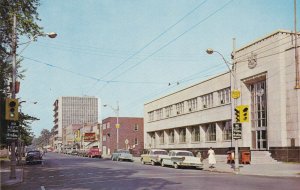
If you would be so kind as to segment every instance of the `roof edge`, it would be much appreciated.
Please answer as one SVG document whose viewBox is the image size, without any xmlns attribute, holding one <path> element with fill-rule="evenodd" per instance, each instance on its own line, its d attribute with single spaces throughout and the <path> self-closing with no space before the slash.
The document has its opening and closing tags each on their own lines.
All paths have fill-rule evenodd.
<svg viewBox="0 0 300 190">
<path fill-rule="evenodd" d="M 262 37 L 258 38 L 236 50 L 236 52 L 242 51 L 243 50 L 251 46 L 264 40 L 280 33 L 293 34 L 295 33 L 292 31 L 290 31 L 282 29 L 279 29 L 275 31 Z M 297 33 L 299 35 L 300 35 L 298 31 Z"/>
</svg>

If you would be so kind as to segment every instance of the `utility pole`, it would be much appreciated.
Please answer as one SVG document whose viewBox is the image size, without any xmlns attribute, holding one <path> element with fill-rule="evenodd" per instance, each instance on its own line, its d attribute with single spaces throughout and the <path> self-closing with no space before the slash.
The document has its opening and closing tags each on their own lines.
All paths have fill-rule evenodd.
<svg viewBox="0 0 300 190">
<path fill-rule="evenodd" d="M 15 84 L 16 82 L 16 50 L 17 44 L 16 39 L 17 41 L 16 28 L 17 23 L 16 18 L 16 14 L 14 14 L 13 19 L 13 25 L 12 43 L 12 56 L 13 60 L 12 65 L 12 79 L 11 94 L 11 98 L 16 98 Z M 10 179 L 16 179 L 16 163 L 15 144 L 15 140 L 12 140 L 11 145 L 11 154 L 10 173 Z"/>
<path fill-rule="evenodd" d="M 297 21 L 296 16 L 297 18 L 296 9 L 296 0 L 294 0 L 294 26 L 295 42 L 295 56 L 296 72 L 296 80 L 295 89 L 300 89 L 300 68 L 299 57 L 297 41 L 297 36 L 298 38 L 297 31 Z"/>
</svg>

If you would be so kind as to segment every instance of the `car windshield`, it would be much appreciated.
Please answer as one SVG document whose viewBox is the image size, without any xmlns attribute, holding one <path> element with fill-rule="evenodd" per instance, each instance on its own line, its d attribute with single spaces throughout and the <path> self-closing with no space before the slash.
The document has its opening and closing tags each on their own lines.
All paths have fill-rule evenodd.
<svg viewBox="0 0 300 190">
<path fill-rule="evenodd" d="M 120 150 L 119 153 L 124 153 L 129 154 L 130 152 L 126 150 Z"/>
<path fill-rule="evenodd" d="M 192 156 L 194 155 L 190 152 L 177 152 L 176 156 Z"/>
<path fill-rule="evenodd" d="M 40 155 L 40 152 L 36 151 L 32 152 L 28 152 L 28 155 Z"/>
<path fill-rule="evenodd" d="M 154 155 L 167 155 L 168 154 L 167 151 L 154 151 Z"/>
</svg>

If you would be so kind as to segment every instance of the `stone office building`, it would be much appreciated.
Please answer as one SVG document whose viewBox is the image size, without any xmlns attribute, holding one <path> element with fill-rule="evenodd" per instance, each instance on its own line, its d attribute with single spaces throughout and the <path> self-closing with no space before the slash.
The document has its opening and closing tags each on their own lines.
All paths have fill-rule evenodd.
<svg viewBox="0 0 300 190">
<path fill-rule="evenodd" d="M 232 124 L 235 118 L 233 100 L 230 93 L 234 89 L 238 89 L 241 95 L 236 101 L 236 105 L 249 105 L 249 122 L 242 123 L 242 139 L 238 140 L 238 146 L 243 149 L 250 150 L 253 155 L 257 152 L 268 151 L 274 159 L 282 161 L 300 161 L 300 89 L 295 88 L 296 82 L 296 73 L 300 74 L 296 67 L 295 35 L 287 31 L 279 30 L 236 50 L 234 58 L 235 64 L 235 69 L 211 78 L 194 85 L 144 104 L 144 134 L 145 148 L 179 149 L 198 150 L 206 150 L 210 147 L 214 148 L 217 154 L 225 154 L 228 149 L 234 146 L 232 139 Z"/>
</svg>

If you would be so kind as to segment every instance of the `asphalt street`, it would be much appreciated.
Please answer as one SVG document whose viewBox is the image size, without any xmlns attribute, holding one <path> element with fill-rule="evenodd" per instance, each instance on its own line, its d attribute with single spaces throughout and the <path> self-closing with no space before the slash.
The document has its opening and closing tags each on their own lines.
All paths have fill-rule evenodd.
<svg viewBox="0 0 300 190">
<path fill-rule="evenodd" d="M 116 189 L 125 190 L 144 190 L 160 189 L 173 190 L 178 189 L 191 190 L 195 189 L 204 190 L 263 190 L 267 189 L 278 190 L 286 189 L 293 190 L 299 190 L 300 182 L 299 178 L 253 176 L 229 174 L 230 173 L 218 173 L 189 168 L 187 169 L 177 169 L 159 166 L 143 165 L 138 162 L 119 162 L 106 159 L 92 158 L 86 158 L 68 155 L 53 153 L 48 153 L 44 157 L 45 161 L 44 165 L 26 165 L 24 169 L 24 182 L 19 184 L 2 188 L 5 190 L 91 190 L 95 189 L 100 190 Z"/>
</svg>

